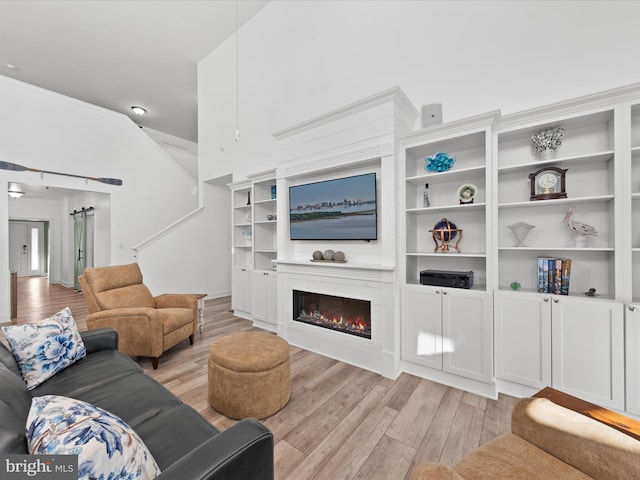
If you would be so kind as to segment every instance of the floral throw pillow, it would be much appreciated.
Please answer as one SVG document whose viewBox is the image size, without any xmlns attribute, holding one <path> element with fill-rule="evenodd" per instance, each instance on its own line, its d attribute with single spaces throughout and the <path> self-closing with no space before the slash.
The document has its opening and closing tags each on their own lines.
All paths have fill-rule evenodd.
<svg viewBox="0 0 640 480">
<path fill-rule="evenodd" d="M 78 480 L 108 479 L 151 480 L 161 473 L 154 459 L 138 435 L 120 418 L 94 405 L 75 399 L 54 395 L 33 398 L 26 424 L 28 449 L 30 454 L 55 455 L 78 455 Z"/>
<path fill-rule="evenodd" d="M 21 373 L 23 379 L 30 390 L 78 360 L 86 356 L 86 350 L 69 307 L 38 323 L 1 327 Z"/>
</svg>

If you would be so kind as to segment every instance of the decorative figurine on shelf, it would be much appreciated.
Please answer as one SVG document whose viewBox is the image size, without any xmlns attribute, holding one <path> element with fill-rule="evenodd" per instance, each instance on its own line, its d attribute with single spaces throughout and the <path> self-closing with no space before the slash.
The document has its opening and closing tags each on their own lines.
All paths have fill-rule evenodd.
<svg viewBox="0 0 640 480">
<path fill-rule="evenodd" d="M 520 221 L 508 226 L 508 228 L 512 230 L 517 239 L 517 243 L 514 247 L 526 247 L 524 240 L 528 234 L 531 229 L 535 228 L 535 226 L 522 221 Z"/>
<path fill-rule="evenodd" d="M 536 133 L 531 137 L 531 143 L 534 148 L 541 156 L 541 160 L 549 160 L 555 158 L 557 148 L 561 145 L 565 130 L 563 127 L 555 127 L 543 130 Z"/>
<path fill-rule="evenodd" d="M 325 262 L 346 263 L 346 257 L 343 251 L 334 251 L 329 249 L 322 252 L 317 250 L 312 253 L 312 257 L 311 261 L 316 262 Z"/>
<path fill-rule="evenodd" d="M 474 199 L 478 192 L 478 188 L 473 184 L 464 184 L 460 186 L 457 192 L 459 200 L 459 204 L 464 205 L 470 204 L 474 203 Z"/>
<path fill-rule="evenodd" d="M 423 208 L 431 207 L 430 206 L 430 200 L 429 185 L 430 184 L 426 183 L 423 190 Z"/>
<path fill-rule="evenodd" d="M 588 236 L 597 236 L 597 232 L 593 226 L 579 222 L 574 220 L 575 207 L 571 206 L 562 222 L 567 223 L 570 230 L 575 233 L 575 247 L 580 248 L 586 248 L 588 245 Z"/>
<path fill-rule="evenodd" d="M 433 229 L 429 230 L 432 234 L 436 246 L 435 247 L 434 252 L 438 252 L 439 249 L 443 253 L 448 252 L 451 247 L 454 248 L 459 254 L 461 250 L 458 246 L 462 238 L 462 229 L 458 229 L 454 223 L 443 217 L 439 222 L 435 224 Z M 451 246 L 450 243 L 455 237 L 459 237 L 454 246 Z"/>
<path fill-rule="evenodd" d="M 584 292 L 585 296 L 587 296 L 594 297 L 599 295 L 596 292 L 596 288 L 591 287 L 587 292 Z"/>
<path fill-rule="evenodd" d="M 426 163 L 425 170 L 431 172 L 443 172 L 447 171 L 452 168 L 452 167 L 455 162 L 455 157 L 450 157 L 444 152 L 439 152 L 434 155 L 426 158 L 425 159 Z"/>
<path fill-rule="evenodd" d="M 510 286 L 512 290 L 520 290 L 521 286 L 521 284 L 519 282 L 515 281 L 511 283 Z"/>
<path fill-rule="evenodd" d="M 248 191 L 247 194 L 247 201 L 246 206 L 251 205 L 251 191 Z"/>
</svg>

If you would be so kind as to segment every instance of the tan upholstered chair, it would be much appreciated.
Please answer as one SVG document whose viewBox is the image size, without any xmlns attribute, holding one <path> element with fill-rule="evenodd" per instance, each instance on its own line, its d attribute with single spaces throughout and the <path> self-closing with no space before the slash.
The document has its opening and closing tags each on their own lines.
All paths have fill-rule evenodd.
<svg viewBox="0 0 640 480">
<path fill-rule="evenodd" d="M 126 265 L 97 268 L 86 268 L 84 274 L 79 277 L 89 314 L 86 321 L 88 329 L 111 327 L 119 332 L 119 350 L 127 355 L 151 357 L 153 368 L 157 370 L 159 357 L 163 352 L 187 338 L 192 345 L 197 324 L 197 302 L 194 296 L 186 294 L 176 294 L 153 296 L 143 282 L 142 274 L 137 263 Z"/>
</svg>

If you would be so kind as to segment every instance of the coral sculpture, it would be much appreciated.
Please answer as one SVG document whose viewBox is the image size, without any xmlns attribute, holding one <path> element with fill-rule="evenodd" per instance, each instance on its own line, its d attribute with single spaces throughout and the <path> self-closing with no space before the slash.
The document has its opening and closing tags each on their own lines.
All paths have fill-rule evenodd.
<svg viewBox="0 0 640 480">
<path fill-rule="evenodd" d="M 550 150 L 554 151 L 561 145 L 565 130 L 563 127 L 556 127 L 543 130 L 536 133 L 531 137 L 531 143 L 537 152 L 542 152 Z"/>
<path fill-rule="evenodd" d="M 432 172 L 443 172 L 451 169 L 455 161 L 455 157 L 449 157 L 445 152 L 439 152 L 434 155 L 426 158 L 425 159 L 426 163 L 425 170 Z"/>
</svg>

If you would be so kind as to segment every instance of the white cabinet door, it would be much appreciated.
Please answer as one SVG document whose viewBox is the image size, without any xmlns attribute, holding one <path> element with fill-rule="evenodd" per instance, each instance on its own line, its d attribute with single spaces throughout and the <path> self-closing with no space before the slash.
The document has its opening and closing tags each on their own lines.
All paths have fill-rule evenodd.
<svg viewBox="0 0 640 480">
<path fill-rule="evenodd" d="M 592 299 L 579 299 L 567 297 L 552 297 L 552 349 L 553 367 L 552 371 L 553 387 L 605 407 L 624 411 L 624 319 L 623 304 Z"/>
<path fill-rule="evenodd" d="M 254 320 L 269 323 L 275 325 L 277 324 L 277 277 L 275 272 L 261 271 L 254 271 L 252 283 L 252 316 Z"/>
<path fill-rule="evenodd" d="M 492 359 L 492 299 L 490 293 L 451 288 L 411 285 L 403 286 L 402 359 L 439 370 L 489 383 L 493 382 Z"/>
<path fill-rule="evenodd" d="M 531 294 L 521 292 L 497 291 L 495 295 L 495 361 L 496 377 L 505 380 L 537 388 L 541 388 L 551 385 L 551 304 L 549 295 Z"/>
<path fill-rule="evenodd" d="M 244 312 L 246 313 L 251 311 L 251 271 L 245 267 L 233 267 L 232 272 L 232 308 L 239 313 Z"/>
<path fill-rule="evenodd" d="M 633 304 L 627 306 L 625 312 L 626 334 L 626 409 L 629 413 L 640 415 L 640 305 Z"/>
<path fill-rule="evenodd" d="M 451 373 L 487 383 L 492 383 L 493 379 L 492 358 L 493 354 L 492 309 L 492 296 L 486 292 L 448 288 L 442 288 L 443 322 L 442 346 L 443 352 L 443 370 Z"/>
<path fill-rule="evenodd" d="M 274 325 L 277 325 L 278 317 L 278 302 L 277 279 L 277 274 L 274 272 L 269 272 L 267 279 L 267 284 L 268 300 L 266 321 Z"/>
<path fill-rule="evenodd" d="M 441 288 L 411 285 L 404 285 L 403 290 L 403 299 L 402 358 L 431 368 L 442 369 L 442 313 Z"/>
<path fill-rule="evenodd" d="M 262 321 L 266 321 L 269 301 L 269 293 L 267 287 L 268 273 L 266 272 L 254 270 L 251 288 L 252 290 L 252 317 L 257 320 Z"/>
</svg>

